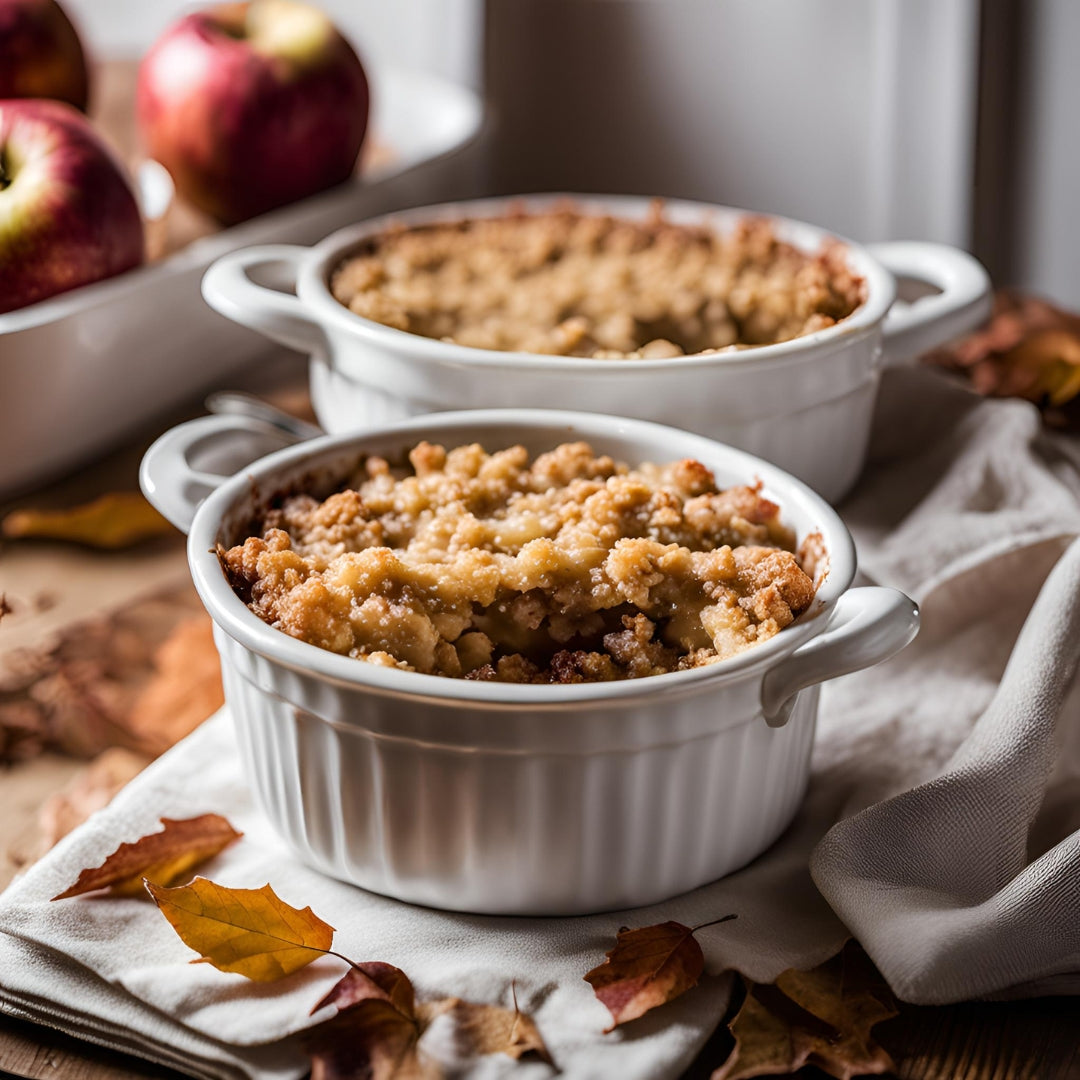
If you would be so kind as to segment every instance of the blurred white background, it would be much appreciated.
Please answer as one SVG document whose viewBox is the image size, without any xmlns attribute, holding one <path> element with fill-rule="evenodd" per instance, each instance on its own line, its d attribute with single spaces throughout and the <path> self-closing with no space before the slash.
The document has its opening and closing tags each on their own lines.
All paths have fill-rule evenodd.
<svg viewBox="0 0 1080 1080">
<path fill-rule="evenodd" d="M 553 188 L 644 192 L 708 199 L 795 215 L 859 239 L 927 238 L 974 247 L 1000 282 L 1020 285 L 1080 307 L 1080 215 L 1073 204 L 1080 177 L 1080 63 L 1080 4 L 1075 0 L 486 0 L 320 0 L 368 59 L 423 69 L 486 89 L 493 118 L 475 183 L 489 192 Z M 170 0 L 66 0 L 99 55 L 138 55 L 186 5 Z"/>
<path fill-rule="evenodd" d="M 478 53 L 480 42 L 481 0 L 312 0 L 333 17 L 364 57 L 428 70 L 459 81 L 472 83 L 478 75 Z M 201 4 L 172 0 L 63 0 L 65 7 L 77 21 L 97 54 L 115 57 L 138 57 L 174 18 Z"/>
</svg>

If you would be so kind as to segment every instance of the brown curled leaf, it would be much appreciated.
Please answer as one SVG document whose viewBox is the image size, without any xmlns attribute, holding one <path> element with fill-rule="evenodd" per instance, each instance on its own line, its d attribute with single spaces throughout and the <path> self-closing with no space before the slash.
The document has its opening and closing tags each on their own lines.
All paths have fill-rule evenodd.
<svg viewBox="0 0 1080 1080">
<path fill-rule="evenodd" d="M 160 886 L 170 885 L 222 850 L 241 836 L 224 817 L 216 814 L 206 814 L 188 819 L 161 818 L 162 829 L 130 843 L 123 843 L 98 867 L 83 870 L 74 884 L 52 899 L 59 900 L 107 888 L 115 895 L 126 896 L 142 895 L 144 878 Z"/>
<path fill-rule="evenodd" d="M 338 1013 L 305 1033 L 303 1041 L 312 1061 L 312 1080 L 435 1080 L 443 1074 L 440 1064 L 420 1042 L 427 1029 L 438 1017 L 447 1020 L 456 1055 L 463 1060 L 491 1054 L 505 1054 L 517 1060 L 530 1055 L 551 1064 L 551 1059 L 534 1021 L 519 1010 L 515 992 L 513 1009 L 473 1003 L 452 997 L 416 1004 L 412 984 L 401 970 L 383 962 L 355 964 L 316 1006 L 313 1012 L 335 1005 Z"/>
<path fill-rule="evenodd" d="M 67 541 L 104 549 L 117 549 L 129 547 L 145 540 L 175 532 L 174 527 L 137 492 L 107 493 L 89 503 L 61 510 L 24 509 L 10 512 L 0 525 L 0 534 L 9 539 L 43 539 Z"/>
<path fill-rule="evenodd" d="M 858 945 L 850 943 L 838 955 L 811 971 L 786 970 L 773 985 L 752 984 L 746 979 L 747 997 L 730 1027 L 736 1044 L 727 1062 L 713 1074 L 712 1080 L 748 1080 L 753 1077 L 792 1073 L 809 1064 L 840 1080 L 849 1080 L 856 1076 L 887 1073 L 895 1068 L 888 1054 L 872 1037 L 872 1027 L 897 1013 L 892 993 Z"/>
<path fill-rule="evenodd" d="M 634 929 L 623 929 L 618 932 L 615 947 L 607 953 L 607 960 L 583 977 L 593 986 L 597 998 L 608 1008 L 613 1020 L 609 1031 L 679 996 L 697 984 L 704 968 L 704 956 L 693 934 L 707 924 L 692 928 L 670 920 L 662 924 Z M 736 916 L 727 916 L 715 922 L 728 921 Z"/>
<path fill-rule="evenodd" d="M 203 612 L 180 620 L 153 654 L 155 673 L 139 692 L 125 721 L 125 725 L 133 741 L 148 753 L 160 754 L 190 733 L 224 704 L 219 654 L 214 643 L 212 621 Z"/>
<path fill-rule="evenodd" d="M 149 763 L 149 758 L 122 747 L 111 747 L 100 754 L 77 774 L 69 783 L 49 797 L 39 811 L 40 842 L 37 854 L 42 854 L 98 810 L 107 805 L 115 795 Z M 140 875 L 137 889 L 142 890 Z"/>
<path fill-rule="evenodd" d="M 447 998 L 421 1007 L 428 1023 L 437 1015 L 447 1015 L 453 1026 L 455 1043 L 459 1054 L 464 1058 L 500 1053 L 517 1060 L 529 1055 L 548 1064 L 554 1064 L 534 1020 L 519 1010 L 515 992 L 512 1010 L 501 1006 L 473 1003 L 457 998 Z"/>
<path fill-rule="evenodd" d="M 208 962 L 222 971 L 238 973 L 255 981 L 274 981 L 292 973 L 331 951 L 334 929 L 314 914 L 309 907 L 297 909 L 282 901 L 268 884 L 258 889 L 228 888 L 204 878 L 197 878 L 189 884 L 175 888 L 165 888 L 146 881 L 146 888 L 185 945 L 201 954 L 196 962 Z"/>
<path fill-rule="evenodd" d="M 978 393 L 998 397 L 1021 397 L 1042 406 L 1049 422 L 1064 423 L 1076 420 L 1076 405 L 1080 399 L 1080 316 L 1035 297 L 1002 289 L 995 295 L 993 316 L 987 326 L 956 342 L 927 354 L 925 363 L 963 372 Z"/>
</svg>

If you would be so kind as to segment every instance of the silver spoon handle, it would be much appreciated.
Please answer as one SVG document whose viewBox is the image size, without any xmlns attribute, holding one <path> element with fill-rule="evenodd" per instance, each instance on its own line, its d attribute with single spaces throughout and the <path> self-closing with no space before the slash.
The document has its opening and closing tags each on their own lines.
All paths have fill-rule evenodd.
<svg viewBox="0 0 1080 1080">
<path fill-rule="evenodd" d="M 313 438 L 325 434 L 319 427 L 291 415 L 252 394 L 238 391 L 220 391 L 210 394 L 205 401 L 205 405 L 209 412 L 224 415 L 243 415 L 264 421 L 302 440 Z"/>
</svg>

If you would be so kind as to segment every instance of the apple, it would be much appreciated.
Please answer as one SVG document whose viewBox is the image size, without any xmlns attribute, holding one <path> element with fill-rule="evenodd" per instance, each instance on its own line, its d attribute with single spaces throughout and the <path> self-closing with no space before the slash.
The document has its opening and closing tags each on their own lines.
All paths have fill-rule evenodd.
<svg viewBox="0 0 1080 1080">
<path fill-rule="evenodd" d="M 0 98 L 50 98 L 65 101 L 85 112 L 88 99 L 88 72 L 84 52 L 76 30 L 56 0 L 0 0 Z"/>
<path fill-rule="evenodd" d="M 81 113 L 59 101 L 11 99 L 0 101 L 0 313 L 16 309 L 76 287 L 121 273 L 140 264 L 144 256 L 143 227 L 139 209 L 124 171 Z"/>
<path fill-rule="evenodd" d="M 230 225 L 346 181 L 353 172 L 367 126 L 369 103 L 368 85 L 360 59 L 324 13 L 297 0 L 252 0 L 213 6 L 187 15 L 165 32 L 140 64 L 136 101 L 138 120 L 147 152 L 169 170 L 178 192 L 192 204 Z"/>
</svg>

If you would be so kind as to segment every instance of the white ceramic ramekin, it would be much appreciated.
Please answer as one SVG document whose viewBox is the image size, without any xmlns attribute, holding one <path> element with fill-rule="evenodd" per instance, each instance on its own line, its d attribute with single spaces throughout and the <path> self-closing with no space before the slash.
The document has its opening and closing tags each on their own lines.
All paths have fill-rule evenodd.
<svg viewBox="0 0 1080 1080">
<path fill-rule="evenodd" d="M 229 254 L 211 266 L 203 281 L 203 296 L 219 313 L 311 355 L 312 396 L 320 422 L 330 432 L 359 431 L 411 416 L 455 408 L 514 407 L 576 408 L 670 423 L 758 454 L 801 478 L 832 502 L 849 490 L 863 465 L 882 362 L 908 358 L 962 334 L 989 314 L 989 280 L 981 265 L 963 251 L 931 243 L 847 244 L 851 266 L 867 280 L 867 301 L 842 324 L 788 342 L 746 351 L 660 360 L 597 360 L 481 350 L 429 339 L 390 328 L 355 315 L 333 298 L 327 283 L 334 269 L 355 246 L 392 222 L 411 224 L 504 214 L 511 206 L 539 210 L 570 198 L 585 211 L 639 219 L 649 213 L 650 199 L 561 195 L 487 200 L 422 208 L 377 219 L 337 232 L 312 249 L 285 245 L 262 246 Z M 665 204 L 667 217 L 676 222 L 707 223 L 723 234 L 736 226 L 746 211 L 672 200 Z M 778 236 L 806 251 L 817 251 L 829 234 L 810 225 L 772 217 Z M 895 276 L 925 281 L 941 291 L 895 310 Z M 250 276 L 271 273 L 295 280 L 296 296 L 256 284 Z"/>
<path fill-rule="evenodd" d="M 269 820 L 303 859 L 334 876 L 401 899 L 449 909 L 508 914 L 567 914 L 644 905 L 693 888 L 738 868 L 770 845 L 791 821 L 805 792 L 820 681 L 879 662 L 902 648 L 917 631 L 917 608 L 903 594 L 879 587 L 849 589 L 856 568 L 852 540 L 835 512 L 808 487 L 771 465 L 702 437 L 646 422 L 584 413 L 510 410 L 449 413 L 414 419 L 363 435 L 323 437 L 260 457 L 287 437 L 245 416 L 210 416 L 181 425 L 160 438 L 145 455 L 141 479 L 146 496 L 174 523 L 189 531 L 189 560 L 196 587 L 214 621 L 226 692 L 250 781 Z M 772 639 L 732 659 L 708 667 L 624 682 L 542 686 L 471 682 L 380 667 L 322 650 L 265 625 L 230 589 L 213 548 L 237 541 L 258 507 L 277 493 L 344 476 L 365 452 L 397 457 L 423 437 L 451 446 L 478 440 L 489 450 L 520 443 L 536 453 L 569 439 L 586 438 L 596 450 L 630 462 L 699 458 L 724 486 L 759 479 L 800 538 L 820 532 L 830 564 L 811 610 Z M 229 479 L 220 475 L 256 458 Z"/>
</svg>

